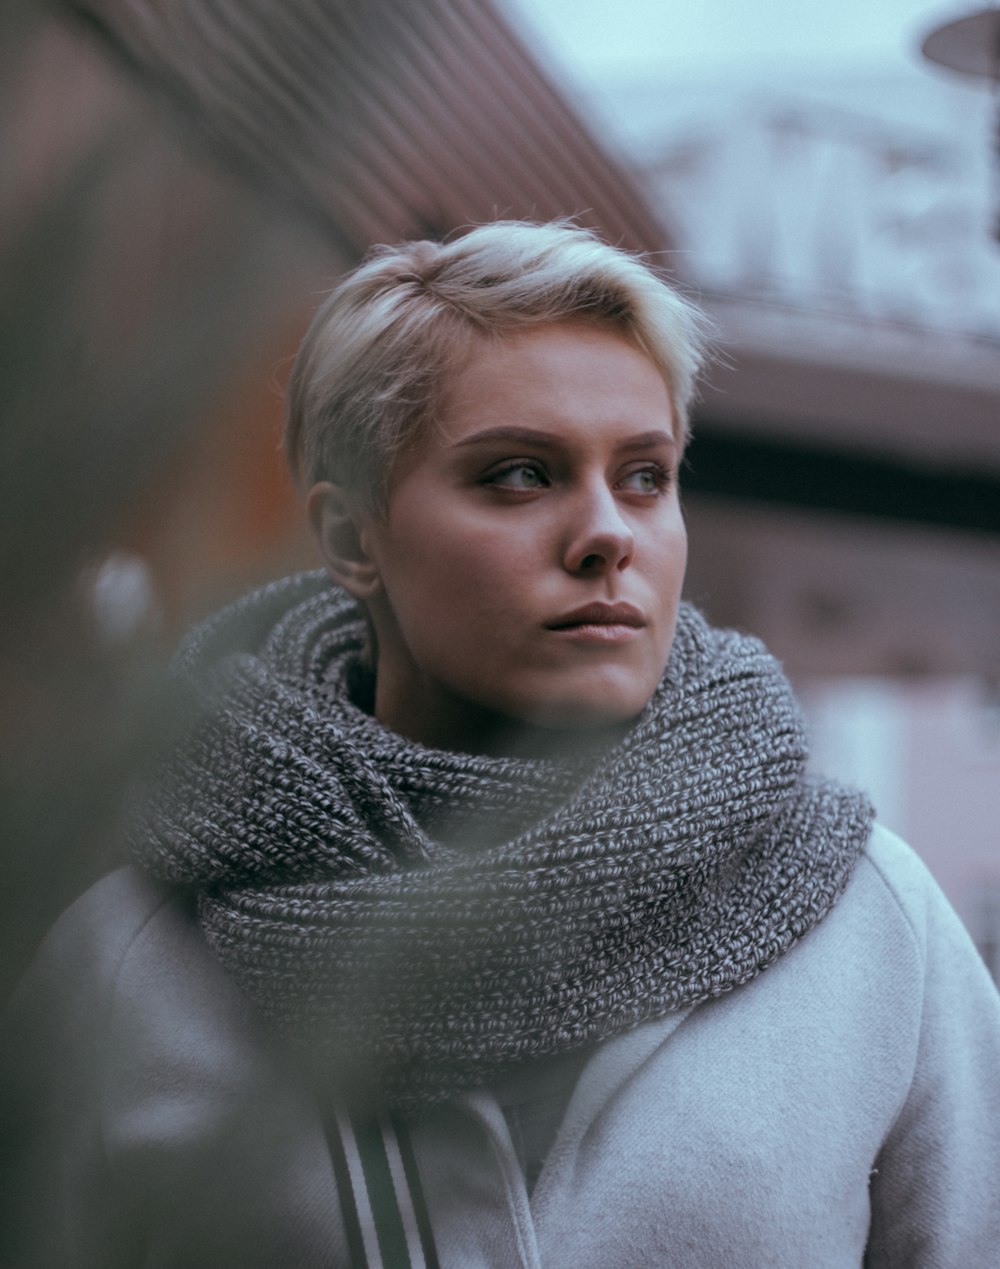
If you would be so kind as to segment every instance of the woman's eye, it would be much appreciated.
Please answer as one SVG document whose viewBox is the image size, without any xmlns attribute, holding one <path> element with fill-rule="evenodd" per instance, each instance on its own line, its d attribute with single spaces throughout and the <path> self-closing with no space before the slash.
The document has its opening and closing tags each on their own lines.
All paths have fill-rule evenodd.
<svg viewBox="0 0 1000 1269">
<path fill-rule="evenodd" d="M 531 490 L 544 487 L 548 482 L 543 471 L 533 464 L 523 463 L 513 463 L 494 473 L 488 477 L 486 483 L 495 486 L 512 489 Z"/>
<path fill-rule="evenodd" d="M 670 485 L 671 475 L 669 469 L 656 465 L 641 468 L 627 474 L 619 483 L 619 487 L 631 491 L 649 495 L 657 494 L 665 490 Z"/>
</svg>

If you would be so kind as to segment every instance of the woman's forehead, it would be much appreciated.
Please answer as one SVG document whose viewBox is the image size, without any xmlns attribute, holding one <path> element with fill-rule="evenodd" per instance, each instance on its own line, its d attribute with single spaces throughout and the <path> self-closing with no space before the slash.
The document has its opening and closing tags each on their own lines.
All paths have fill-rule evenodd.
<svg viewBox="0 0 1000 1269">
<path fill-rule="evenodd" d="M 541 422 L 547 425 L 635 420 L 635 433 L 664 427 L 677 437 L 677 424 L 668 386 L 657 364 L 619 328 L 574 318 L 515 331 L 497 338 L 478 340 L 463 364 L 448 375 L 439 397 L 438 438 L 457 440 L 472 430 Z"/>
</svg>

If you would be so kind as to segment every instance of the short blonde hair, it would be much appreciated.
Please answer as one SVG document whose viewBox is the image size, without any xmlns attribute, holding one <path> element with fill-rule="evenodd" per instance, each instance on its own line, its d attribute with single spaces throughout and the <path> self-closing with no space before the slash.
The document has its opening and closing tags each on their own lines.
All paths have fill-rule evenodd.
<svg viewBox="0 0 1000 1269">
<path fill-rule="evenodd" d="M 688 439 L 688 413 L 704 351 L 706 322 L 698 310 L 641 258 L 607 245 L 589 231 L 565 222 L 542 224 L 500 221 L 478 227 L 448 242 L 418 241 L 374 249 L 362 264 L 343 278 L 318 311 L 297 354 L 286 397 L 285 449 L 294 479 L 303 488 L 325 479 L 340 483 L 371 508 L 384 510 L 396 458 L 423 435 L 435 419 L 447 374 L 464 364 L 476 340 L 573 317 L 585 317 L 623 332 L 645 351 L 662 373 L 670 395 L 681 445 Z"/>
</svg>

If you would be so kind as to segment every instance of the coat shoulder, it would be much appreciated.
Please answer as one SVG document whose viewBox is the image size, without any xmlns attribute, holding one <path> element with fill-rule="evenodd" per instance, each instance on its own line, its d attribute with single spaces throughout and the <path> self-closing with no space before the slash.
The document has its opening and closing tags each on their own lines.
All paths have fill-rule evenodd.
<svg viewBox="0 0 1000 1269">
<path fill-rule="evenodd" d="M 162 887 L 136 869 L 127 866 L 117 869 L 90 888 L 61 915 L 43 940 L 29 968 L 20 981 L 7 1010 L 24 1025 L 35 1014 L 59 1017 L 63 1009 L 88 1024 L 89 1030 L 107 1010 L 124 967 L 137 946 L 143 942 L 153 924 L 167 912 L 183 921 L 191 907 L 179 892 Z"/>
<path fill-rule="evenodd" d="M 963 956 L 970 952 L 979 960 L 967 931 L 927 866 L 904 840 L 880 824 L 875 824 L 859 868 L 860 882 L 881 895 L 883 902 L 908 932 L 922 965 L 943 947 L 960 949 Z"/>
</svg>

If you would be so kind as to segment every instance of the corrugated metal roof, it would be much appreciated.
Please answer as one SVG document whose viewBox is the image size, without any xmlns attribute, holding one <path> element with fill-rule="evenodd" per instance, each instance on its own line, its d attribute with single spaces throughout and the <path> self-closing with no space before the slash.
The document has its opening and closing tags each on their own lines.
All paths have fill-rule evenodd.
<svg viewBox="0 0 1000 1269">
<path fill-rule="evenodd" d="M 144 80 L 168 99 L 227 162 L 291 202 L 315 224 L 338 250 L 354 257 L 373 242 L 444 233 L 458 226 L 502 216 L 548 219 L 569 214 L 609 239 L 630 248 L 657 251 L 669 246 L 635 181 L 607 155 L 487 0 L 65 0 L 65 6 L 87 21 Z"/>
</svg>

